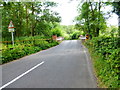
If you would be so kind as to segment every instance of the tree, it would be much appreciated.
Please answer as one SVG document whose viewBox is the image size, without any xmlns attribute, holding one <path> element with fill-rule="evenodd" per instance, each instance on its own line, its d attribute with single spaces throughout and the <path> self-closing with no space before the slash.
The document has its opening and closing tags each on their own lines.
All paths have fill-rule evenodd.
<svg viewBox="0 0 120 90">
<path fill-rule="evenodd" d="M 113 2 L 112 4 L 114 8 L 113 12 L 115 12 L 118 16 L 118 24 L 119 22 L 118 30 L 118 34 L 120 38 L 120 1 L 118 2 Z"/>
<path fill-rule="evenodd" d="M 101 6 L 102 6 L 101 2 L 84 2 L 83 4 L 78 7 L 78 10 L 79 14 L 76 18 L 76 20 L 77 24 L 76 22 L 77 29 L 79 25 L 80 27 L 86 34 L 90 34 L 95 37 L 98 37 L 99 35 L 100 30 L 105 29 L 106 22 L 105 21 L 104 16 L 103 18 L 103 13 L 101 11 Z M 84 28 L 81 28 L 81 26 L 84 26 Z"/>
<path fill-rule="evenodd" d="M 53 2 L 1 2 L 0 5 L 4 6 L 3 7 L 2 18 L 2 36 L 5 41 L 5 37 L 7 41 L 12 39 L 8 37 L 11 37 L 11 35 L 8 31 L 8 26 L 11 20 L 12 20 L 15 27 L 15 32 L 14 32 L 15 37 L 28 36 L 42 35 L 46 36 L 50 36 L 49 31 L 51 34 L 51 29 L 54 28 L 56 22 L 58 22 L 58 24 L 61 20 L 61 18 L 57 12 L 52 11 L 52 9 L 51 8 L 56 6 L 57 4 Z"/>
</svg>

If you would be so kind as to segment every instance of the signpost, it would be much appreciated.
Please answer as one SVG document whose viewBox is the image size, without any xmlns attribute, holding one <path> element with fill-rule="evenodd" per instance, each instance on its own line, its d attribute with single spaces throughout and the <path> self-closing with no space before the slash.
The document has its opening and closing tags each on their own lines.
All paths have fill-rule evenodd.
<svg viewBox="0 0 120 90">
<path fill-rule="evenodd" d="M 14 26 L 11 20 L 10 23 L 8 27 L 9 32 L 11 32 L 12 38 L 12 43 L 14 47 L 14 38 L 13 34 L 14 30 Z"/>
</svg>

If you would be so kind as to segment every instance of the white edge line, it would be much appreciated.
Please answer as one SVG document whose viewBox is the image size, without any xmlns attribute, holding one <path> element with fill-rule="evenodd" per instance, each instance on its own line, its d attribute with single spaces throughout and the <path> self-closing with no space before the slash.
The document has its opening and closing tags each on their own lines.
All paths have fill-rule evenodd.
<svg viewBox="0 0 120 90">
<path fill-rule="evenodd" d="M 91 69 L 89 67 L 92 67 L 90 65 L 88 56 L 86 52 L 88 51 L 85 50 L 85 46 L 84 48 L 84 52 L 87 60 L 88 68 L 89 74 L 90 72 L 91 79 L 94 83 L 94 79 Z M 94 85 L 93 84 L 93 86 L 94 86 Z"/>
<path fill-rule="evenodd" d="M 1 87 L 0 86 L 0 90 L 6 87 L 14 82 L 19 79 L 33 70 L 36 69 L 36 68 L 44 63 L 44 61 L 42 61 L 42 62 L 33 67 L 27 71 L 17 77 L 6 84 Z"/>
</svg>

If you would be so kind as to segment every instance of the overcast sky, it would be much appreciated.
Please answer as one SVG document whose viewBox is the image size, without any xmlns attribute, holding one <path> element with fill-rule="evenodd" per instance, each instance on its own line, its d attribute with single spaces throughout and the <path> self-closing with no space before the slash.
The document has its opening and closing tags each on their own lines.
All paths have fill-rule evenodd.
<svg viewBox="0 0 120 90">
<path fill-rule="evenodd" d="M 62 20 L 61 24 L 64 25 L 68 25 L 75 24 L 73 22 L 74 18 L 78 15 L 77 13 L 77 9 L 78 1 L 77 0 L 73 0 L 71 3 L 70 0 L 50 0 L 48 1 L 53 1 L 59 3 L 58 7 L 55 7 L 54 10 L 58 12 L 62 18 Z M 114 25 L 118 25 L 118 23 L 117 18 L 118 18 L 116 14 L 112 14 L 114 15 L 110 18 L 109 19 L 108 21 L 107 19 L 107 24 L 108 24 L 111 25 L 109 24 Z M 107 7 L 102 9 L 105 11 L 109 10 L 109 11 L 113 8 Z"/>
<path fill-rule="evenodd" d="M 76 1 L 68 2 L 71 0 L 48 0 L 50 1 L 54 1 L 59 3 L 58 7 L 55 7 L 54 10 L 58 12 L 62 18 L 62 20 L 61 24 L 64 25 L 69 25 L 74 23 L 72 22 L 74 19 L 76 15 L 77 17 L 77 9 L 76 11 L 77 7 L 76 9 L 78 2 Z"/>
</svg>

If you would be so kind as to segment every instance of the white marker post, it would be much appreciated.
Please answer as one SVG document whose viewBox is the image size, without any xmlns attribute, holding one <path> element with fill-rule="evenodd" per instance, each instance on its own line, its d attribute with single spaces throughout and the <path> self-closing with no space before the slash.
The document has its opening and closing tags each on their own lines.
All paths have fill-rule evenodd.
<svg viewBox="0 0 120 90">
<path fill-rule="evenodd" d="M 11 32 L 12 38 L 12 43 L 14 47 L 14 38 L 13 34 L 14 30 L 14 26 L 11 20 L 10 23 L 8 27 L 9 32 Z"/>
</svg>

